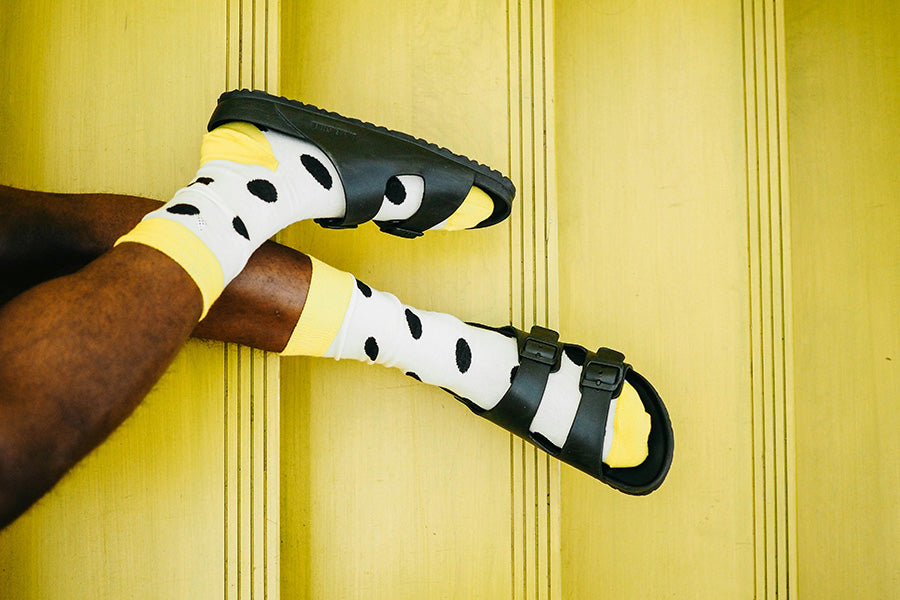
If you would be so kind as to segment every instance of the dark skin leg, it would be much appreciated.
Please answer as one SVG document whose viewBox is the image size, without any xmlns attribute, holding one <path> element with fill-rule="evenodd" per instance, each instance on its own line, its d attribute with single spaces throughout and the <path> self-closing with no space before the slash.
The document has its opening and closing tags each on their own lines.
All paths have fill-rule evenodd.
<svg viewBox="0 0 900 600">
<path fill-rule="evenodd" d="M 0 392 L 0 528 L 11 522 L 57 482 L 68 469 L 100 443 L 134 410 L 191 335 L 240 343 L 276 352 L 286 345 L 305 302 L 311 271 L 309 257 L 270 242 L 259 249 L 198 326 L 202 303 L 198 288 L 178 264 L 152 248 L 130 242 L 111 249 L 114 241 L 160 203 L 145 198 L 105 195 L 58 195 L 22 191 L 0 186 L 0 304 Z"/>
<path fill-rule="evenodd" d="M 120 236 L 132 229 L 144 215 L 160 206 L 162 202 L 142 197 L 107 194 L 56 194 L 20 190 L 0 185 L 0 305 L 39 283 L 64 275 L 72 274 L 109 250 Z M 311 272 L 311 262 L 305 254 L 268 241 L 256 251 L 241 274 L 231 282 L 194 332 L 195 337 L 239 343 L 268 351 L 279 352 L 285 347 L 305 303 Z"/>
<path fill-rule="evenodd" d="M 109 435 L 128 416 L 161 375 L 194 329 L 203 304 L 198 288 L 177 263 L 155 250 L 136 244 L 124 244 L 97 259 L 79 272 L 40 284 L 10 301 L 0 311 L 0 490 L 0 524 L 9 523 L 49 489 L 73 465 Z"/>
</svg>

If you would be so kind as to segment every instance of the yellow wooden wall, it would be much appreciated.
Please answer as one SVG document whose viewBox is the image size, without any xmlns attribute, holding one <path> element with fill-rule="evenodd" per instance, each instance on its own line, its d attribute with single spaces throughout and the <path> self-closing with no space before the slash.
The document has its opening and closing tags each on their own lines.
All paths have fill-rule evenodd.
<svg viewBox="0 0 900 600">
<path fill-rule="evenodd" d="M 157 386 L 129 420 L 32 509 L 0 535 L 0 597 L 12 599 L 141 598 L 278 597 L 277 358 L 234 345 L 189 343 Z M 199 142 L 216 98 L 229 85 L 277 86 L 277 5 L 263 0 L 195 3 L 44 0 L 40 2 L 0 2 L 0 182 L 25 188 L 72 192 L 116 192 L 166 199 L 192 178 L 198 164 Z"/>
<path fill-rule="evenodd" d="M 900 437 L 900 230 L 900 23 L 900 7 L 890 0 L 857 3 L 793 0 L 786 4 L 790 162 L 793 224 L 797 479 L 798 589 L 802 598 L 898 598 L 897 560 L 900 555 Z"/>
<path fill-rule="evenodd" d="M 34 3 L 0 2 L 0 183 L 47 189 L 126 192 L 164 199 L 192 176 L 205 121 L 219 91 L 240 86 L 264 88 L 424 137 L 506 171 L 520 190 L 510 222 L 487 230 L 401 241 L 364 226 L 357 231 L 328 231 L 308 225 L 291 228 L 281 239 L 415 305 L 489 323 L 550 324 L 572 342 L 617 347 L 657 386 L 671 412 L 676 434 L 675 461 L 667 483 L 647 499 L 627 497 L 555 462 L 472 414 L 450 397 L 390 370 L 318 359 L 278 359 L 236 346 L 191 342 L 135 415 L 28 514 L 0 535 L 0 596 L 14 598 L 226 597 L 345 598 L 881 598 L 893 595 L 900 525 L 894 505 L 897 494 L 898 278 L 898 13 L 889 0 L 860 4 L 798 0 L 651 0 L 370 3 L 353 0 L 233 0 L 195 4 L 44 0 Z"/>
</svg>

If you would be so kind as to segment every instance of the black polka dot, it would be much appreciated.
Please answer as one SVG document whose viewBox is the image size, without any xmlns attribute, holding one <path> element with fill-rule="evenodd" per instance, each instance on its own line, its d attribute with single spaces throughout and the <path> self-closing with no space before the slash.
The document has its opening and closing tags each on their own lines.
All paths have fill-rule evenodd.
<svg viewBox="0 0 900 600">
<path fill-rule="evenodd" d="M 403 184 L 396 176 L 391 176 L 386 185 L 385 196 L 388 201 L 395 205 L 401 205 L 405 200 L 407 195 L 406 190 Z"/>
<path fill-rule="evenodd" d="M 419 317 L 409 309 L 405 309 L 406 320 L 412 337 L 417 340 L 422 336 L 422 324 Z"/>
<path fill-rule="evenodd" d="M 326 167 L 316 158 L 307 154 L 303 154 L 301 157 L 301 162 L 306 169 L 318 183 L 327 190 L 330 190 L 333 184 L 332 178 Z"/>
<path fill-rule="evenodd" d="M 406 372 L 405 375 L 414 379 L 418 381 L 421 381 L 420 377 L 415 373 L 410 371 L 411 372 Z"/>
<path fill-rule="evenodd" d="M 471 349 L 468 343 L 462 338 L 458 338 L 456 345 L 456 363 L 460 373 L 466 373 L 470 367 L 472 358 Z"/>
<path fill-rule="evenodd" d="M 566 344 L 564 347 L 564 353 L 575 365 L 580 366 L 584 365 L 586 358 L 586 349 L 580 346 L 571 344 Z"/>
<path fill-rule="evenodd" d="M 357 287 L 364 296 L 368 298 L 372 296 L 372 291 L 370 287 L 363 282 L 357 279 L 356 282 Z"/>
<path fill-rule="evenodd" d="M 237 233 L 248 240 L 250 240 L 250 237 L 245 225 L 239 217 L 235 217 L 232 223 L 233 227 Z"/>
<path fill-rule="evenodd" d="M 512 384 L 513 381 L 518 371 L 519 366 L 517 365 L 512 368 L 512 369 L 510 373 L 510 383 Z"/>
<path fill-rule="evenodd" d="M 364 348 L 366 354 L 370 360 L 375 361 L 377 358 L 379 350 L 377 342 L 374 337 L 369 337 L 365 342 Z"/>
<path fill-rule="evenodd" d="M 258 198 L 268 203 L 273 203 L 277 201 L 277 191 L 274 185 L 269 181 L 261 179 L 251 180 L 247 185 L 248 191 Z"/>
<path fill-rule="evenodd" d="M 196 180 L 191 183 L 188 187 L 189 187 L 196 184 L 208 185 L 215 181 L 213 180 L 215 179 L 208 177 L 198 177 Z"/>
<path fill-rule="evenodd" d="M 201 212 L 196 206 L 189 204 L 183 203 L 179 203 L 174 205 L 167 208 L 166 211 L 173 214 L 190 215 L 197 215 Z"/>
</svg>

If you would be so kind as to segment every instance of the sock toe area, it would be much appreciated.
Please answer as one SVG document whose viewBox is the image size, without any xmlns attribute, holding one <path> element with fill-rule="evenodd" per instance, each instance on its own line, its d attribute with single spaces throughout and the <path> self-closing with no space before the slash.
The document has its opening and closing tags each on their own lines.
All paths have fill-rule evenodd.
<svg viewBox="0 0 900 600">
<path fill-rule="evenodd" d="M 441 229 L 444 231 L 458 231 L 473 228 L 491 216 L 494 209 L 494 203 L 490 196 L 478 187 L 472 187 L 467 196 L 459 207 L 446 221 Z"/>
<path fill-rule="evenodd" d="M 626 384 L 616 402 L 616 411 L 614 417 L 614 434 L 609 454 L 604 462 L 612 468 L 627 468 L 639 465 L 648 457 L 648 442 L 651 426 L 650 416 L 646 413 L 637 391 L 631 386 Z"/>
</svg>

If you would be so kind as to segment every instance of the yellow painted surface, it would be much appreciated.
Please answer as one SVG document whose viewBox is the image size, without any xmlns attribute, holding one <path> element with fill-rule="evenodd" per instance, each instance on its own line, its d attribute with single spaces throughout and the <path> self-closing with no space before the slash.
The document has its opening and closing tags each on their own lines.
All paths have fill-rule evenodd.
<svg viewBox="0 0 900 600">
<path fill-rule="evenodd" d="M 742 5 L 734 2 L 583 2 L 556 2 L 556 109 L 559 224 L 560 321 L 563 335 L 586 345 L 606 345 L 624 351 L 629 362 L 655 385 L 668 406 L 675 430 L 675 458 L 667 482 L 645 499 L 624 496 L 565 466 L 562 473 L 562 542 L 563 598 L 763 598 L 763 590 L 755 590 L 754 450 L 751 378 L 748 192 Z"/>
<path fill-rule="evenodd" d="M 897 598 L 900 546 L 900 481 L 900 402 L 900 147 L 900 11 L 891 0 L 861 3 L 795 0 L 786 5 L 789 128 L 793 229 L 796 380 L 797 512 L 800 598 Z"/>
<path fill-rule="evenodd" d="M 261 87 L 423 137 L 510 173 L 520 191 L 509 223 L 476 232 L 435 233 L 414 241 L 388 237 L 369 224 L 356 231 L 327 231 L 309 223 L 287 231 L 282 240 L 414 305 L 492 324 L 546 322 L 575 343 L 616 347 L 659 388 L 675 423 L 676 455 L 668 481 L 649 498 L 626 497 L 539 453 L 474 415 L 449 396 L 384 368 L 320 359 L 279 359 L 236 346 L 191 342 L 131 419 L 22 519 L 0 534 L 0 596 L 13 598 L 236 597 L 335 598 L 786 598 L 883 598 L 894 594 L 900 527 L 896 505 L 900 374 L 898 146 L 900 18 L 889 0 L 859 5 L 798 0 L 775 2 L 556 2 L 365 3 L 358 0 L 241 0 L 197 5 L 96 1 L 89 6 L 48 0 L 30 4 L 1 3 L 0 183 L 53 190 L 125 192 L 166 199 L 195 171 L 201 134 L 217 94 L 227 87 Z"/>
<path fill-rule="evenodd" d="M 0 597 L 13 599 L 142 598 L 277 597 L 277 523 L 278 361 L 255 351 L 191 341 L 133 416 L 24 516 L 0 534 Z M 227 81 L 236 84 L 248 77 L 266 82 L 266 69 L 241 58 L 240 47 L 265 55 L 266 47 L 255 14 L 266 14 L 264 2 L 201 3 L 96 1 L 77 3 L 47 0 L 27 3 L 0 2 L 0 88 L 0 182 L 25 188 L 74 192 L 118 192 L 167 199 L 195 174 L 206 121 Z"/>
</svg>

